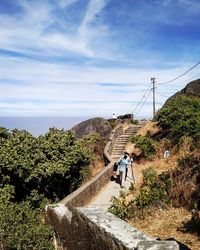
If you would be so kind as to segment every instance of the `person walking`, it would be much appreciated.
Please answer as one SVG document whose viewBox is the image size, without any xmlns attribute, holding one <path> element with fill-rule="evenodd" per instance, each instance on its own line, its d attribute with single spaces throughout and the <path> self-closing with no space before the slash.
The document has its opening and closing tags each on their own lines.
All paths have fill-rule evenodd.
<svg viewBox="0 0 200 250">
<path fill-rule="evenodd" d="M 128 157 L 125 153 L 124 155 L 118 162 L 119 169 L 120 181 L 120 185 L 122 189 L 124 186 L 125 177 L 126 173 L 126 169 L 130 163 L 129 162 Z"/>
<path fill-rule="evenodd" d="M 129 153 L 128 152 L 124 152 L 124 155 L 128 155 L 127 156 L 128 165 L 126 166 L 125 179 L 126 180 L 128 173 L 128 167 L 132 164 L 132 160 Z M 133 174 L 133 173 L 132 172 L 132 174 Z"/>
</svg>

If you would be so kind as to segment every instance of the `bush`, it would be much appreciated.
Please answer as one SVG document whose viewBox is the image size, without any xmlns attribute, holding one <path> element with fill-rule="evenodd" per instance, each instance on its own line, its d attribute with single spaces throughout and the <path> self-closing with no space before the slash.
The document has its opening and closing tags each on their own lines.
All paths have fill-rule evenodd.
<svg viewBox="0 0 200 250">
<path fill-rule="evenodd" d="M 0 220 L 0 226 L 1 230 L 0 233 L 0 237 L 2 241 L 1 243 L 2 249 L 8 250 L 11 249 L 27 249 L 34 250 L 45 249 L 54 250 L 53 241 L 53 231 L 45 224 L 44 217 L 43 212 L 44 214 L 44 207 L 39 209 L 33 209 L 28 201 L 19 203 L 0 204 L 1 213 Z"/>
<path fill-rule="evenodd" d="M 131 123 L 134 125 L 138 125 L 139 123 L 139 121 L 137 120 L 131 120 Z"/>
<path fill-rule="evenodd" d="M 170 203 L 169 190 L 173 183 L 169 172 L 163 172 L 162 174 L 158 175 L 157 174 L 152 168 L 147 168 L 149 169 L 143 170 L 144 182 L 143 186 L 141 189 L 139 194 L 136 199 L 136 204 L 138 208 L 141 208 L 152 205 L 154 203 L 158 202 L 163 202 L 168 204 Z"/>
<path fill-rule="evenodd" d="M 121 196 L 119 199 L 115 198 L 114 197 L 113 202 L 109 210 L 110 212 L 123 219 L 131 219 L 138 216 L 142 216 L 146 213 L 146 209 L 154 205 L 161 204 L 170 204 L 171 202 L 169 194 L 169 191 L 173 183 L 171 176 L 169 172 L 165 172 L 158 176 L 155 171 L 151 167 L 143 171 L 144 181 L 143 185 L 138 196 L 134 199 L 130 201 L 126 202 L 126 195 Z"/>
<path fill-rule="evenodd" d="M 136 145 L 134 146 L 138 148 L 142 151 L 142 157 L 149 159 L 154 153 L 155 155 L 156 149 L 156 145 L 157 145 L 156 141 L 155 141 L 152 139 L 146 136 L 133 136 L 130 138 L 130 142 L 131 142 Z"/>
<path fill-rule="evenodd" d="M 3 249 L 53 249 L 52 242 L 52 230 L 45 224 L 44 215 L 44 208 L 45 204 L 55 202 L 61 199 L 74 190 L 80 185 L 89 174 L 90 153 L 76 141 L 74 133 L 70 131 L 59 130 L 55 128 L 50 129 L 45 135 L 36 138 L 26 131 L 20 131 L 16 129 L 10 132 L 4 128 L 0 128 L 0 208 L 1 212 L 0 223 L 0 233 L 1 245 L 3 245 Z"/>
<path fill-rule="evenodd" d="M 178 143 L 182 136 L 188 136 L 193 139 L 193 143 L 198 144 L 200 137 L 200 98 L 197 97 L 179 96 L 168 101 L 158 113 L 155 118 L 162 130 L 163 131 L 161 137 L 166 137 L 173 141 L 174 144 Z"/>
</svg>

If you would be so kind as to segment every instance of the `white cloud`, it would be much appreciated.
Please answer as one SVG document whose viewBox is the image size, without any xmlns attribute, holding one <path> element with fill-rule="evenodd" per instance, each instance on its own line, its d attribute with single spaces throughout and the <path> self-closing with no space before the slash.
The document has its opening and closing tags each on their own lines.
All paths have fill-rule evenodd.
<svg viewBox="0 0 200 250">
<path fill-rule="evenodd" d="M 176 60 L 173 66 L 166 63 L 168 69 L 144 69 L 144 65 L 152 65 L 156 62 L 162 62 L 162 55 L 153 53 L 146 51 L 145 44 L 141 44 L 139 52 L 134 51 L 134 45 L 131 49 L 131 53 L 136 56 L 130 59 L 119 52 L 113 53 L 112 49 L 115 45 L 116 41 L 111 41 L 107 45 L 106 38 L 111 31 L 104 23 L 101 15 L 108 2 L 107 0 L 89 0 L 85 14 L 80 23 L 76 22 L 76 29 L 71 34 L 67 25 L 72 25 L 56 15 L 55 5 L 50 1 L 28 1 L 24 0 L 19 2 L 23 8 L 24 12 L 17 17 L 0 14 L 0 49 L 9 50 L 15 52 L 19 52 L 28 57 L 34 56 L 39 58 L 38 61 L 30 60 L 10 54 L 10 56 L 1 56 L 0 65 L 0 115 L 15 115 L 16 113 L 22 115 L 43 115 L 47 114 L 58 115 L 66 115 L 66 112 L 71 115 L 96 115 L 118 113 L 116 114 L 131 112 L 140 100 L 147 85 L 150 81 L 151 77 L 156 77 L 158 82 L 165 82 L 181 74 L 190 67 L 193 63 L 189 64 L 188 54 L 186 59 L 187 65 L 182 58 Z M 120 58 L 120 62 L 124 61 L 123 67 L 113 67 L 112 62 L 107 66 L 101 67 L 93 66 L 98 58 L 112 59 L 117 62 L 116 58 Z M 164 85 L 158 85 L 158 91 L 165 94 L 170 95 L 183 87 L 188 81 L 181 83 L 168 86 Z M 78 61 L 72 65 L 66 60 L 67 56 L 74 58 L 80 56 L 89 57 L 92 61 L 82 63 Z M 64 12 L 70 6 L 82 0 L 61 0 L 57 2 L 62 8 Z M 52 24 L 57 23 L 58 19 L 63 29 L 54 29 L 53 32 L 48 29 Z M 142 110 L 143 116 L 151 112 L 152 108 L 146 103 Z M 155 24 L 161 18 L 168 20 L 171 12 L 163 16 L 163 12 L 154 18 L 156 18 Z M 135 60 L 138 66 L 140 62 L 141 70 L 134 67 L 126 67 L 127 64 L 134 65 Z M 157 95 L 157 101 L 161 103 L 165 102 L 165 97 Z M 102 86 L 96 83 L 116 83 L 117 85 Z M 65 62 L 57 62 L 57 56 L 66 59 Z M 144 13 L 142 8 L 142 12 L 138 14 L 138 18 L 144 18 Z M 51 58 L 51 62 L 41 62 L 45 59 Z M 197 74 L 194 70 L 188 77 Z M 100 41 L 97 47 L 96 43 L 97 39 Z M 137 40 L 137 31 L 135 34 L 135 40 Z M 189 5 L 190 8 L 194 8 L 194 6 Z M 149 23 L 147 19 L 145 23 Z M 133 31 L 137 29 L 133 27 Z M 179 64 L 179 68 L 175 66 Z M 121 83 L 125 83 L 124 87 Z M 151 101 L 150 96 L 148 101 Z"/>
<path fill-rule="evenodd" d="M 118 114 L 123 113 L 127 113 L 133 111 L 136 105 L 140 100 L 152 76 L 156 77 L 158 81 L 165 81 L 171 79 L 184 72 L 188 66 L 184 65 L 180 68 L 169 70 L 161 70 L 156 72 L 155 70 L 137 70 L 133 68 L 127 68 L 123 69 L 117 68 L 112 68 L 108 69 L 89 66 L 71 66 L 47 63 L 41 63 L 25 59 L 17 58 L 13 59 L 2 57 L 0 61 L 0 89 L 0 115 L 15 115 L 16 113 L 20 115 L 43 115 L 47 114 L 56 115 L 66 115 L 66 111 L 71 115 L 78 116 L 83 115 L 108 115 L 114 112 Z M 185 86 L 187 82 L 183 82 L 177 86 L 176 82 L 170 86 L 171 95 Z M 169 94 L 169 86 L 163 85 L 157 85 L 158 91 L 164 94 Z M 144 116 L 151 112 L 152 108 L 146 104 L 140 113 Z M 156 95 L 157 102 L 163 103 L 167 98 Z M 106 86 L 106 83 L 117 83 L 115 84 Z M 97 83 L 105 83 L 103 86 Z M 191 74 L 196 75 L 195 71 Z M 151 94 L 148 100 L 151 100 Z"/>
<path fill-rule="evenodd" d="M 19 2 L 25 12 L 19 17 L 11 16 L 3 14 L 0 15 L 0 22 L 1 26 L 0 33 L 0 48 L 8 50 L 27 54 L 31 56 L 59 56 L 64 57 L 70 52 L 91 58 L 96 57 L 95 50 L 90 46 L 91 42 L 91 39 L 95 39 L 95 36 L 105 34 L 107 29 L 106 25 L 101 25 L 100 23 L 93 28 L 90 25 L 92 22 L 101 11 L 105 5 L 105 0 L 92 0 L 89 2 L 87 11 L 77 31 L 73 34 L 70 33 L 68 29 L 68 25 L 73 25 L 61 19 L 56 15 L 55 6 L 47 1 L 36 2 L 32 1 L 31 2 L 23 0 Z M 60 23 L 64 30 L 65 31 L 56 30 L 55 28 L 54 32 L 47 32 L 48 28 L 55 22 Z M 79 0 L 64 0 L 60 2 L 61 6 L 66 8 Z"/>
<path fill-rule="evenodd" d="M 67 7 L 81 0 L 59 0 L 60 5 L 63 7 Z"/>
</svg>

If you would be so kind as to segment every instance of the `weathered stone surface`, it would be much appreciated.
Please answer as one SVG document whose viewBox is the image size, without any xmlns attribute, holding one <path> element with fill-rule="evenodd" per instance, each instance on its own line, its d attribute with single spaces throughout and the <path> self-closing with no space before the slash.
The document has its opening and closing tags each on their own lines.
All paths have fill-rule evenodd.
<svg viewBox="0 0 200 250">
<path fill-rule="evenodd" d="M 153 241 L 141 241 L 143 242 L 139 242 L 137 250 L 179 250 L 179 245 L 174 241 L 155 241 L 157 242 Z"/>
<path fill-rule="evenodd" d="M 48 221 L 55 231 L 56 230 L 58 242 L 60 242 L 64 249 L 73 250 L 102 250 L 106 249 L 111 250 L 129 250 L 133 249 L 144 250 L 178 250 L 179 248 L 178 243 L 171 241 L 157 241 L 134 228 L 124 221 L 116 217 L 110 213 L 106 212 L 97 206 L 92 206 L 76 208 L 72 207 L 68 208 L 59 203 L 58 204 L 47 206 L 46 210 L 46 214 Z"/>
<path fill-rule="evenodd" d="M 100 207 L 96 206 L 87 206 L 89 207 L 84 207 L 78 208 L 85 216 L 91 220 L 91 222 L 95 223 L 96 227 L 101 229 L 102 233 L 103 231 L 107 234 L 106 238 L 110 238 L 114 240 L 114 242 L 118 242 L 119 247 L 120 245 L 120 248 L 106 248 L 109 249 L 136 249 L 139 242 L 141 241 L 148 240 L 152 241 L 154 239 L 148 236 L 147 236 L 141 232 L 131 226 L 126 222 L 116 217 L 112 214 L 108 212 L 103 211 Z"/>
<path fill-rule="evenodd" d="M 80 123 L 73 127 L 72 130 L 74 130 L 76 134 L 77 138 L 81 138 L 86 135 L 92 133 L 99 133 L 103 139 L 108 139 L 112 130 L 112 128 L 108 121 L 106 119 L 100 118 L 93 118 L 88 120 L 87 120 Z"/>
</svg>

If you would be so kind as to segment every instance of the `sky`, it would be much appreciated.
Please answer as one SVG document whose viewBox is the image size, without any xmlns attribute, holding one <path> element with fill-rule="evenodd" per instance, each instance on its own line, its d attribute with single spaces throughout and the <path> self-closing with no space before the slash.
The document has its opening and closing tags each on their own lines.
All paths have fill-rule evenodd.
<svg viewBox="0 0 200 250">
<path fill-rule="evenodd" d="M 152 118 L 152 93 L 151 78 L 156 77 L 156 110 L 162 107 L 167 98 L 183 88 L 188 82 L 200 77 L 200 64 L 182 77 L 170 83 L 165 83 L 185 72 L 200 60 L 200 0 L 194 0 L 44 0 L 0 0 L 0 116 L 35 116 L 92 117 L 96 116 L 111 117 L 113 113 L 117 115 L 132 113 L 138 118 Z"/>
</svg>

